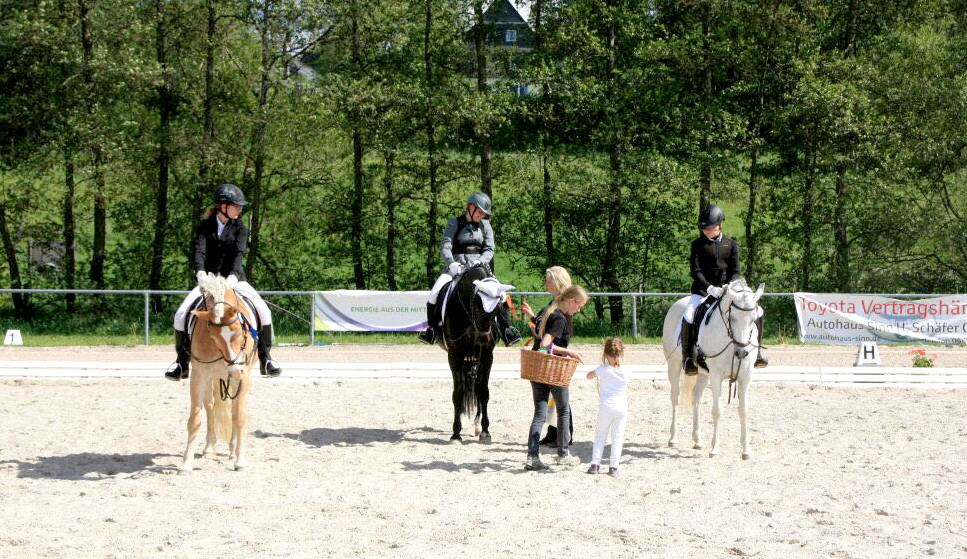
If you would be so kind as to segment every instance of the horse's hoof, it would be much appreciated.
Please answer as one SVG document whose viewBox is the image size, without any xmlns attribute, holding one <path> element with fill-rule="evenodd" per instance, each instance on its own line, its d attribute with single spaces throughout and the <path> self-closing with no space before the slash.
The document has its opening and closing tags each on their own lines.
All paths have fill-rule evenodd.
<svg viewBox="0 0 967 559">
<path fill-rule="evenodd" d="M 704 448 L 704 446 L 703 445 L 699 443 L 695 443 L 692 448 L 695 450 L 700 450 Z"/>
<path fill-rule="evenodd" d="M 486 432 L 482 432 L 479 436 L 479 441 L 482 443 L 489 444 L 492 442 L 492 438 L 490 434 Z"/>
<path fill-rule="evenodd" d="M 721 452 L 713 451 L 709 453 L 709 458 L 715 458 L 719 456 Z"/>
<path fill-rule="evenodd" d="M 449 441 L 451 445 L 462 445 L 463 443 L 462 438 L 459 436 L 452 436 Z"/>
<path fill-rule="evenodd" d="M 745 460 L 749 460 L 751 457 L 751 453 L 743 453 L 742 455 L 742 459 Z"/>
<path fill-rule="evenodd" d="M 667 444 L 668 447 L 673 448 L 677 446 L 677 440 L 669 440 Z"/>
<path fill-rule="evenodd" d="M 189 475 L 193 474 L 192 473 L 192 469 L 191 468 L 185 469 L 186 468 L 181 468 L 178 470 L 178 474 L 182 476 Z"/>
<path fill-rule="evenodd" d="M 236 463 L 234 466 L 234 470 L 237 471 L 247 468 L 247 464 L 240 463 Z"/>
</svg>

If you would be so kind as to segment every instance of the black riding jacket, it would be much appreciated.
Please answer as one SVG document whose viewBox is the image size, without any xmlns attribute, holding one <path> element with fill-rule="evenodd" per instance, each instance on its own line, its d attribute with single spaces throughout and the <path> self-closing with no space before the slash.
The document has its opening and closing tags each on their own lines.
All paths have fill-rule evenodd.
<svg viewBox="0 0 967 559">
<path fill-rule="evenodd" d="M 198 225 L 193 243 L 193 263 L 195 271 L 206 271 L 226 277 L 233 274 L 241 281 L 247 281 L 246 277 L 242 268 L 242 258 L 247 246 L 249 231 L 239 219 L 229 220 L 225 225 L 221 237 L 218 237 L 217 214 L 215 212 Z"/>
<path fill-rule="evenodd" d="M 712 285 L 719 287 L 740 277 L 739 256 L 739 247 L 736 241 L 722 234 L 720 240 L 712 241 L 702 234 L 691 243 L 690 264 L 690 273 L 693 280 L 690 293 L 706 296 L 707 288 Z"/>
</svg>

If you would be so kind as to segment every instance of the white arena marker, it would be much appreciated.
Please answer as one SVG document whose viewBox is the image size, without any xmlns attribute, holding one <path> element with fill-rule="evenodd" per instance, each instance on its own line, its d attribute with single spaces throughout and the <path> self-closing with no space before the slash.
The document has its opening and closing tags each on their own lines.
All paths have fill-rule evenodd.
<svg viewBox="0 0 967 559">
<path fill-rule="evenodd" d="M 7 329 L 4 340 L 4 345 L 11 346 L 22 346 L 23 344 L 22 336 L 20 330 L 16 329 Z"/>
<path fill-rule="evenodd" d="M 882 366 L 877 344 L 875 342 L 865 341 L 859 345 L 856 360 L 853 366 Z"/>
</svg>

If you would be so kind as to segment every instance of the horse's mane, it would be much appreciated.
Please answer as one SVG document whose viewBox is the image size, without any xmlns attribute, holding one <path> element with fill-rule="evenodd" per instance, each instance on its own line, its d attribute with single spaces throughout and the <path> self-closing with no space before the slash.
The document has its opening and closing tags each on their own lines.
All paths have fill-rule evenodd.
<svg viewBox="0 0 967 559">
<path fill-rule="evenodd" d="M 211 312 L 217 323 L 220 322 L 224 315 L 225 309 L 224 305 L 215 305 L 214 303 L 226 301 L 226 291 L 234 289 L 237 279 L 234 275 L 227 278 L 208 273 L 199 281 L 199 287 L 203 294 L 210 303 Z"/>
</svg>

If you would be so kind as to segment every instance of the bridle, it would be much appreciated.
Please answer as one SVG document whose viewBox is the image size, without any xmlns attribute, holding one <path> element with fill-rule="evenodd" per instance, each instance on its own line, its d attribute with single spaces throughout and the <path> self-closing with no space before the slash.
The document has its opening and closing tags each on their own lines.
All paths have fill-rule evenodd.
<svg viewBox="0 0 967 559">
<path fill-rule="evenodd" d="M 206 328 L 210 331 L 213 326 L 220 328 L 227 327 L 240 322 L 242 326 L 243 342 L 238 354 L 245 359 L 239 364 L 237 356 L 235 360 L 229 359 L 219 347 L 219 356 L 211 360 L 201 360 L 192 353 L 190 357 L 199 363 L 208 364 L 223 361 L 229 365 L 248 365 L 252 360 L 256 352 L 256 345 L 249 325 L 244 313 L 240 308 L 225 301 L 216 301 L 210 305 L 211 309 L 221 304 L 235 310 L 235 317 L 227 322 L 214 322 L 206 319 Z M 241 388 L 241 382 L 233 395 L 230 390 L 230 374 L 226 373 L 227 379 L 219 379 L 220 385 L 220 394 L 223 401 L 227 399 L 235 399 Z M 246 351 L 249 339 L 253 340 L 251 351 Z"/>
<path fill-rule="evenodd" d="M 744 307 L 736 303 L 733 296 L 730 298 L 727 310 L 723 310 L 723 306 L 720 301 L 716 306 L 718 311 L 718 315 L 725 325 L 729 340 L 721 350 L 713 354 L 705 354 L 706 359 L 720 356 L 730 347 L 757 349 L 761 347 L 753 341 L 750 330 L 747 342 L 741 342 L 737 340 L 731 322 L 732 314 L 734 309 L 744 312 L 756 312 L 758 308 L 756 304 L 750 308 Z M 746 351 L 743 356 L 738 356 L 737 351 L 733 351 L 730 372 L 730 387 L 737 380 L 738 371 L 741 366 L 742 361 L 748 358 L 750 352 Z M 732 293 L 736 295 L 743 293 L 751 293 L 753 291 L 746 289 Z M 736 366 L 736 359 L 738 359 L 738 366 Z"/>
</svg>

